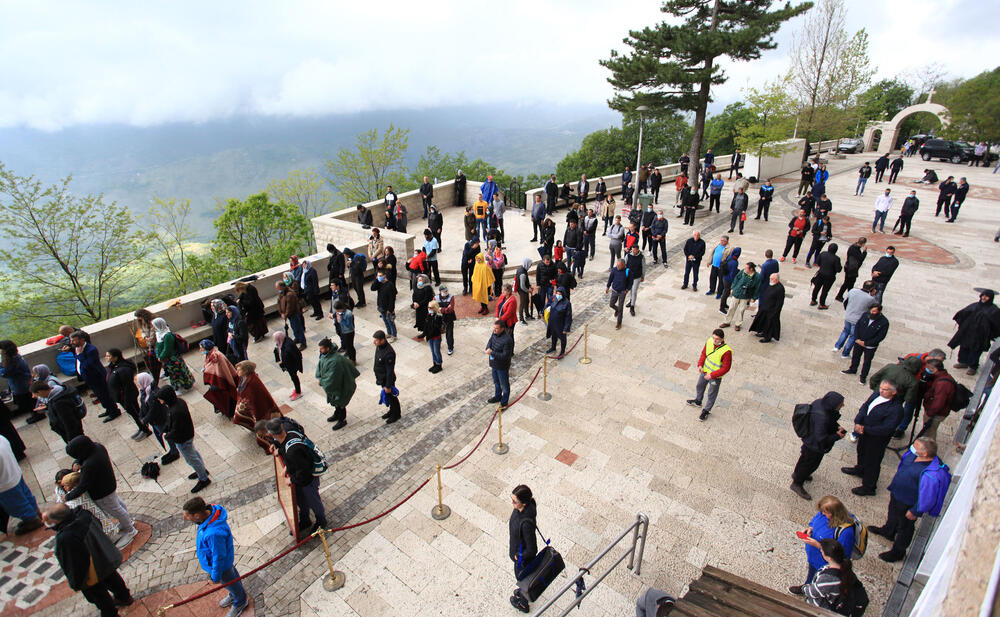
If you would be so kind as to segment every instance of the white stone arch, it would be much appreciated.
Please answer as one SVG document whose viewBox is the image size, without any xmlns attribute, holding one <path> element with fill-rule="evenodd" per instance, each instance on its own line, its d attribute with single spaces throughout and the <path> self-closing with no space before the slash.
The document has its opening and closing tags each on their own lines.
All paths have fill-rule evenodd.
<svg viewBox="0 0 1000 617">
<path fill-rule="evenodd" d="M 934 114 L 938 117 L 944 127 L 950 123 L 950 113 L 947 108 L 942 105 L 931 102 L 932 90 L 927 102 L 910 106 L 897 113 L 891 120 L 883 122 L 870 122 L 866 128 L 863 138 L 865 151 L 870 151 L 874 149 L 873 142 L 876 130 L 881 130 L 880 145 L 879 149 L 885 151 L 887 143 L 891 149 L 897 140 L 899 126 L 905 118 L 916 113 L 925 112 Z"/>
</svg>

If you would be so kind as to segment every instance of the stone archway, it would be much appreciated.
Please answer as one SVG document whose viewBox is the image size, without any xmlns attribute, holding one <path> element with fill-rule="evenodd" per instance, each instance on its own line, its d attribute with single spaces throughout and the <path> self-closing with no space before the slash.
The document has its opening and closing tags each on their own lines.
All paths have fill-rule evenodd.
<svg viewBox="0 0 1000 617">
<path fill-rule="evenodd" d="M 950 113 L 947 108 L 942 105 L 932 102 L 933 90 L 929 94 L 926 102 L 910 106 L 897 113 L 891 120 L 883 122 L 868 122 L 863 138 L 865 152 L 874 150 L 874 140 L 876 131 L 881 131 L 879 150 L 893 149 L 898 136 L 898 130 L 900 125 L 905 118 L 916 113 L 925 112 L 934 114 L 938 117 L 944 127 L 950 123 Z"/>
</svg>

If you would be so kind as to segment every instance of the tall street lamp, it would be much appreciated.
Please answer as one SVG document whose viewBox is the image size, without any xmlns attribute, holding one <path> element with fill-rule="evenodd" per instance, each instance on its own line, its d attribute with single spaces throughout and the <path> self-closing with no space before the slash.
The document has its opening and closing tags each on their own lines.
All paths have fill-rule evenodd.
<svg viewBox="0 0 1000 617">
<path fill-rule="evenodd" d="M 639 169 L 641 162 L 641 153 L 643 129 L 643 113 L 649 110 L 649 106 L 641 105 L 636 108 L 640 115 L 640 127 L 638 145 L 636 167 L 635 165 L 634 171 L 637 183 Z"/>
</svg>

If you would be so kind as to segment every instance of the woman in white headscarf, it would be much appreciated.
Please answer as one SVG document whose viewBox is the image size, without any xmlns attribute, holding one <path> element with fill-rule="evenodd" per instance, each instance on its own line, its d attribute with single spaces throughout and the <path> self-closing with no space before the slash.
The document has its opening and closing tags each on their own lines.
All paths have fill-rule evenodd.
<svg viewBox="0 0 1000 617">
<path fill-rule="evenodd" d="M 177 339 L 163 318 L 156 318 L 151 322 L 156 332 L 156 355 L 169 379 L 172 387 L 179 395 L 192 388 L 194 381 L 192 374 L 186 365 L 177 344 Z"/>
</svg>

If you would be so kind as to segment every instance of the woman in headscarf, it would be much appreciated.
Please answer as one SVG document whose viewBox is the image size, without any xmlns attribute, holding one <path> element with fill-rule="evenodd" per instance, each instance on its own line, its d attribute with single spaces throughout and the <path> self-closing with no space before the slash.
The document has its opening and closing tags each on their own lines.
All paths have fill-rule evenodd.
<svg viewBox="0 0 1000 617">
<path fill-rule="evenodd" d="M 481 304 L 481 308 L 478 314 L 489 315 L 488 305 L 490 297 L 490 291 L 494 281 L 494 276 L 492 270 L 486 263 L 483 254 L 476 254 L 474 268 L 472 278 L 472 291 L 473 299 Z"/>
<path fill-rule="evenodd" d="M 142 372 L 135 376 L 135 383 L 139 391 L 140 419 L 151 427 L 156 440 L 167 452 L 161 459 L 161 464 L 168 464 L 179 458 L 180 454 L 175 444 L 164 438 L 167 420 L 167 409 L 155 396 L 157 389 L 153 378 L 149 372 Z"/>
<path fill-rule="evenodd" d="M 256 364 L 249 361 L 242 361 L 235 366 L 239 377 L 237 388 L 237 401 L 233 423 L 243 427 L 255 434 L 258 445 L 266 454 L 269 450 L 270 444 L 255 433 L 255 426 L 258 421 L 282 416 L 281 412 L 274 400 L 256 373 Z"/>
<path fill-rule="evenodd" d="M 237 385 L 239 378 L 236 370 L 228 359 L 210 339 L 203 339 L 200 344 L 204 357 L 203 383 L 209 388 L 204 394 L 204 398 L 212 404 L 216 413 L 220 413 L 228 418 L 233 419 L 237 396 Z"/>
<path fill-rule="evenodd" d="M 5 378 L 12 394 L 14 403 L 20 412 L 27 415 L 34 421 L 38 421 L 46 416 L 34 412 L 35 402 L 29 389 L 31 384 L 31 372 L 26 362 L 19 352 L 17 345 L 12 340 L 2 340 L 0 344 L 0 376 Z M 36 419 L 32 416 L 41 416 Z"/>
<path fill-rule="evenodd" d="M 253 284 L 241 281 L 235 284 L 235 289 L 239 295 L 237 304 L 246 322 L 249 333 L 253 338 L 255 343 L 266 337 L 267 329 L 264 304 L 259 295 L 258 291 Z"/>
<path fill-rule="evenodd" d="M 105 354 L 105 360 L 108 372 L 107 381 L 109 391 L 114 400 L 124 408 L 126 412 L 133 420 L 137 427 L 137 432 L 130 437 L 134 440 L 139 441 L 152 434 L 147 424 L 141 421 L 137 390 L 134 381 L 137 371 L 136 365 L 130 360 L 124 357 L 122 351 L 116 348 L 109 348 Z"/>
<path fill-rule="evenodd" d="M 416 284 L 411 297 L 411 306 L 415 311 L 415 328 L 419 331 L 423 331 L 427 315 L 427 309 L 428 305 L 433 299 L 434 293 L 428 276 L 424 274 L 420 274 L 417 278 Z"/>
<path fill-rule="evenodd" d="M 61 386 L 62 382 L 52 375 L 49 367 L 45 364 L 39 364 L 32 367 L 31 372 L 33 382 L 45 382 L 52 386 Z M 41 399 L 36 396 L 36 401 L 39 403 L 44 404 L 44 399 Z"/>
<path fill-rule="evenodd" d="M 219 299 L 213 299 L 210 304 L 212 316 L 210 320 L 212 331 L 212 339 L 215 345 L 222 349 L 228 349 L 229 318 L 226 313 L 227 306 L 223 300 Z"/>
<path fill-rule="evenodd" d="M 507 260 L 496 240 L 492 239 L 488 243 L 489 249 L 487 255 L 487 262 L 491 269 L 494 277 L 493 294 L 496 298 L 500 296 L 502 292 L 502 280 L 505 266 Z"/>
<path fill-rule="evenodd" d="M 274 354 L 275 360 L 279 365 L 282 370 L 288 373 L 294 388 L 292 393 L 289 398 L 294 401 L 302 397 L 300 381 L 297 374 L 303 371 L 302 355 L 292 339 L 288 338 L 284 332 L 279 330 L 271 334 L 275 344 L 274 349 Z"/>
<path fill-rule="evenodd" d="M 162 368 L 161 364 L 156 355 L 155 345 L 156 337 L 156 331 L 152 324 L 155 315 L 150 311 L 146 309 L 139 309 L 134 312 L 136 332 L 135 337 L 139 345 L 144 351 L 144 361 L 147 368 L 153 379 L 153 387 L 156 388 L 159 380 Z"/>
<path fill-rule="evenodd" d="M 152 320 L 156 338 L 155 353 L 170 381 L 171 386 L 179 395 L 192 388 L 194 381 L 193 376 L 184 361 L 177 346 L 175 337 L 164 319 L 159 317 Z"/>
<path fill-rule="evenodd" d="M 232 352 L 237 361 L 243 361 L 247 359 L 246 349 L 249 341 L 249 337 L 246 323 L 239 309 L 235 305 L 231 305 L 226 308 L 226 315 L 228 319 L 228 332 L 227 339 L 229 348 Z"/>
</svg>

